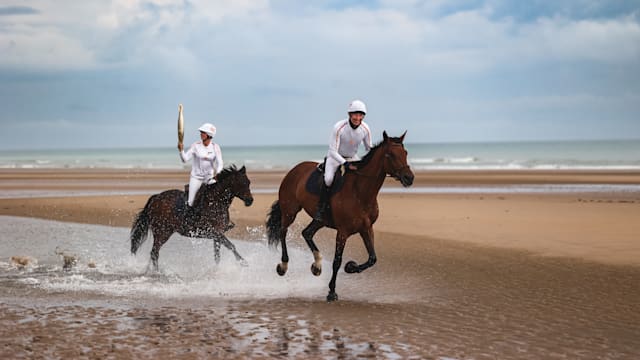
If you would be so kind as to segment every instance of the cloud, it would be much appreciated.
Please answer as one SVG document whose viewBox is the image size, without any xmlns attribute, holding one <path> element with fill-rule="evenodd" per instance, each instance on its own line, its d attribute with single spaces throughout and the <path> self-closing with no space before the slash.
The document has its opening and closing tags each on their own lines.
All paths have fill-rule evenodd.
<svg viewBox="0 0 640 360">
<path fill-rule="evenodd" d="M 521 28 L 521 42 L 530 45 L 525 53 L 540 61 L 556 60 L 567 61 L 599 61 L 609 63 L 630 63 L 640 61 L 640 24 L 629 17 L 607 20 L 586 20 L 572 21 L 560 18 L 543 19 Z"/>
<path fill-rule="evenodd" d="M 7 6 L 3 7 L 0 7 L 0 16 L 24 15 L 30 15 L 39 13 L 40 12 L 36 9 L 31 7 L 25 6 Z"/>
<path fill-rule="evenodd" d="M 281 61 L 288 66 L 288 57 L 300 59 L 296 52 L 310 55 L 307 60 L 321 59 L 338 68 L 353 66 L 370 58 L 392 60 L 400 65 L 421 66 L 420 71 L 478 72 L 505 64 L 580 60 L 616 62 L 637 61 L 640 53 L 640 24 L 632 14 L 613 18 L 576 20 L 560 15 L 538 17 L 529 22 L 520 23 L 513 17 L 495 17 L 493 8 L 505 9 L 506 5 L 500 1 L 406 2 L 404 6 L 363 2 L 361 6 L 341 8 L 328 1 L 323 8 L 291 16 L 265 1 L 197 1 L 185 2 L 180 0 L 132 1 L 117 0 L 106 4 L 81 6 L 73 11 L 59 11 L 65 8 L 65 1 L 57 8 L 46 2 L 41 3 L 43 9 L 30 21 L 13 20 L 4 27 L 8 30 L 0 34 L 0 46 L 7 54 L 0 62 L 0 66 L 46 69 L 139 66 L 153 62 L 167 65 L 184 62 L 190 71 L 208 65 L 197 59 L 237 61 L 250 56 Z M 408 9 L 422 10 L 422 16 L 411 13 Z"/>
<path fill-rule="evenodd" d="M 0 67 L 21 70 L 40 70 L 53 71 L 63 69 L 81 69 L 93 67 L 95 63 L 94 55 L 83 44 L 72 37 L 67 36 L 56 28 L 48 27 L 36 29 L 17 25 L 12 27 L 12 34 L 0 33 L 0 49 L 3 55 L 0 59 Z"/>
<path fill-rule="evenodd" d="M 171 118 L 178 101 L 185 104 L 190 124 L 213 120 L 227 134 L 224 139 L 248 143 L 297 141 L 281 135 L 299 129 L 307 142 L 325 143 L 328 124 L 344 116 L 344 108 L 351 98 L 363 98 L 371 109 L 371 123 L 397 133 L 409 128 L 413 141 L 450 138 L 463 139 L 482 136 L 482 124 L 495 124 L 492 134 L 529 130 L 539 117 L 561 124 L 582 116 L 627 121 L 640 111 L 633 101 L 640 92 L 640 25 L 637 5 L 624 1 L 616 8 L 597 1 L 523 3 L 497 0 L 367 1 L 345 4 L 331 0 L 308 3 L 293 1 L 117 0 L 105 2 L 49 1 L 25 1 L 23 10 L 5 6 L 0 21 L 0 76 L 0 106 L 21 105 L 4 116 L 55 123 L 59 119 L 87 124 L 87 133 L 91 123 L 107 124 L 132 122 L 132 132 Z"/>
</svg>

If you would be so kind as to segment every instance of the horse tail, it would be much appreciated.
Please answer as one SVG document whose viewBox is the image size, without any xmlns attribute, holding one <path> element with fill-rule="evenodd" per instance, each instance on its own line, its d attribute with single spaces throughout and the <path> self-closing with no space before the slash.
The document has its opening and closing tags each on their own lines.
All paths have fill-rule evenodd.
<svg viewBox="0 0 640 360">
<path fill-rule="evenodd" d="M 149 225 L 150 221 L 150 206 L 152 202 L 153 195 L 147 202 L 143 210 L 139 212 L 136 216 L 130 233 L 131 247 L 131 253 L 135 255 L 139 248 L 146 240 L 148 236 Z"/>
<path fill-rule="evenodd" d="M 282 227 L 282 213 L 280 205 L 278 200 L 276 200 L 271 207 L 271 209 L 268 215 L 266 225 L 267 229 L 268 241 L 269 245 L 273 247 L 277 247 L 281 239 Z"/>
</svg>

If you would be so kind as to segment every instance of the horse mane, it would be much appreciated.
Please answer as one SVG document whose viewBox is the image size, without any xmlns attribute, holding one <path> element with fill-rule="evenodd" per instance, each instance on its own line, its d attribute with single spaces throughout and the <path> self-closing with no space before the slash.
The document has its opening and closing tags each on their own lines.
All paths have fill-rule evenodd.
<svg viewBox="0 0 640 360">
<path fill-rule="evenodd" d="M 378 149 L 382 147 L 384 144 L 384 140 L 383 140 L 373 146 L 372 147 L 363 157 L 361 160 L 354 162 L 354 165 L 359 168 L 366 166 L 371 160 Z M 402 143 L 402 141 L 400 137 L 388 137 L 389 141 L 400 144 Z"/>
<path fill-rule="evenodd" d="M 202 193 L 209 188 L 214 186 L 218 186 L 226 180 L 235 174 L 239 171 L 234 163 L 221 171 L 217 176 L 217 182 L 214 184 L 203 184 L 199 189 L 196 195 L 194 206 L 195 207 L 197 206 L 203 201 L 204 197 Z"/>
<path fill-rule="evenodd" d="M 235 164 L 233 164 L 228 167 L 224 168 L 217 176 L 218 183 L 219 182 L 221 182 L 225 180 L 225 179 L 238 172 L 238 170 Z"/>
</svg>

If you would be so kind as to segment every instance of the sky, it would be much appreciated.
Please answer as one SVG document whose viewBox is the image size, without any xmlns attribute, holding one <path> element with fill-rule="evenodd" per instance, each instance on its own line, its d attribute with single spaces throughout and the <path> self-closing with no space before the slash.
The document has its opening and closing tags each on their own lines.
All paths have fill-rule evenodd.
<svg viewBox="0 0 640 360">
<path fill-rule="evenodd" d="M 51 0 L 0 0 L 0 150 L 133 147 L 175 147 L 178 104 L 183 103 L 187 142 L 197 140 L 199 125 L 209 121 L 219 128 L 215 141 L 226 146 L 305 144 L 327 144 L 333 123 L 346 117 L 347 106 L 352 99 L 362 99 L 368 105 L 367 121 L 377 142 L 385 129 L 393 137 L 407 130 L 406 143 L 602 139 L 640 139 L 640 1 L 559 0 L 555 1 L 457 0 L 302 1 L 286 0 L 124 0 L 102 1 Z"/>
</svg>

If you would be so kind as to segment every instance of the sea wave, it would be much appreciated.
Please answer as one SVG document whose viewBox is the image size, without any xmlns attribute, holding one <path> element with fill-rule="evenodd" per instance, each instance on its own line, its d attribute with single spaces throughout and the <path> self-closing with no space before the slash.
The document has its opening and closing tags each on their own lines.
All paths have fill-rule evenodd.
<svg viewBox="0 0 640 360">
<path fill-rule="evenodd" d="M 576 142 L 462 143 L 436 144 L 407 144 L 408 161 L 415 170 L 444 169 L 466 169 L 475 170 L 508 169 L 577 169 L 636 170 L 640 169 L 640 141 L 584 141 Z M 139 149 L 123 149 L 0 151 L 0 169 L 110 168 L 117 169 L 180 169 L 189 168 L 190 164 L 182 164 L 175 148 L 155 148 Z M 224 164 L 244 165 L 251 170 L 288 170 L 301 161 L 321 161 L 326 153 L 326 147 L 318 145 L 301 145 L 297 146 L 224 146 L 223 151 Z"/>
</svg>

